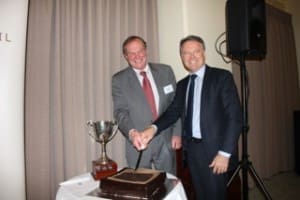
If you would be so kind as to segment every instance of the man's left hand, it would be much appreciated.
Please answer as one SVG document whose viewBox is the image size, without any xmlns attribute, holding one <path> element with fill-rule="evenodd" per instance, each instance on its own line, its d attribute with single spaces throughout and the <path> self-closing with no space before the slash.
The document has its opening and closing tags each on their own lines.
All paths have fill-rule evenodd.
<svg viewBox="0 0 300 200">
<path fill-rule="evenodd" d="M 217 154 L 215 158 L 214 158 L 212 162 L 209 166 L 211 168 L 213 168 L 213 173 L 216 174 L 221 174 L 227 172 L 228 167 L 229 163 L 229 159 L 231 158 L 227 157 L 226 157 L 220 154 Z"/>
<path fill-rule="evenodd" d="M 176 135 L 172 136 L 171 142 L 172 146 L 172 149 L 176 150 L 181 148 L 182 147 L 181 136 L 174 136 Z"/>
</svg>

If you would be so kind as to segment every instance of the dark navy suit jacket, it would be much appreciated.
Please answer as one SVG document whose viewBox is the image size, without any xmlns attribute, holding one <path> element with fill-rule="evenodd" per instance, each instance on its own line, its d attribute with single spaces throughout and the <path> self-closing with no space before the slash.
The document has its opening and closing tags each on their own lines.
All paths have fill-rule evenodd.
<svg viewBox="0 0 300 200">
<path fill-rule="evenodd" d="M 242 129 L 242 115 L 241 106 L 236 86 L 234 82 L 232 74 L 229 71 L 222 69 L 206 66 L 202 88 L 200 114 L 200 125 L 202 137 L 202 141 L 206 149 L 208 158 L 212 160 L 217 154 L 219 150 L 232 154 L 231 157 L 229 166 L 229 170 L 233 169 L 237 164 L 238 160 L 237 149 L 238 139 Z M 157 126 L 157 134 L 175 122 L 180 117 L 184 126 L 186 107 L 185 102 L 188 82 L 190 77 L 188 76 L 178 82 L 175 97 L 173 101 L 164 114 L 153 123 Z M 183 148 L 187 148 L 185 145 L 185 128 L 183 125 Z"/>
</svg>

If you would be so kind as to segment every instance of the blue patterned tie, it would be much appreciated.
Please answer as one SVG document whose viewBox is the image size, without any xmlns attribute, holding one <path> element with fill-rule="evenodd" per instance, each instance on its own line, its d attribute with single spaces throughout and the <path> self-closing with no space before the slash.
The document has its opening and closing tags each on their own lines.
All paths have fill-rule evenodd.
<svg viewBox="0 0 300 200">
<path fill-rule="evenodd" d="M 193 110 L 194 92 L 195 78 L 198 76 L 194 74 L 190 76 L 190 82 L 188 94 L 187 105 L 186 116 L 185 123 L 186 135 L 188 139 L 192 137 L 193 135 L 192 131 L 193 129 L 193 123 L 192 125 L 193 117 Z"/>
</svg>

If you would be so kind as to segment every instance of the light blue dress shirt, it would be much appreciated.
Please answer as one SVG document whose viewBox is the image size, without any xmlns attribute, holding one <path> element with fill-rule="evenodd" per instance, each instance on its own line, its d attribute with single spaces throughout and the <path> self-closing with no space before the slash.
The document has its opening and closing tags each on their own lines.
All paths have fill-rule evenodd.
<svg viewBox="0 0 300 200">
<path fill-rule="evenodd" d="M 193 137 L 196 138 L 200 139 L 202 138 L 201 134 L 200 123 L 200 114 L 201 96 L 203 81 L 203 79 L 205 71 L 205 65 L 198 70 L 198 71 L 192 74 L 194 74 L 198 76 L 195 78 L 194 93 L 194 99 L 193 104 L 194 102 L 193 109 L 193 123 L 192 121 L 193 127 Z M 188 85 L 188 89 L 189 91 L 189 87 Z M 187 101 L 187 96 L 186 99 Z M 189 84 L 190 86 L 190 83 Z"/>
<path fill-rule="evenodd" d="M 192 74 L 196 74 L 197 76 L 195 79 L 194 95 L 194 99 L 193 104 L 194 102 L 193 109 L 194 109 L 193 114 L 193 137 L 199 139 L 201 139 L 202 138 L 200 126 L 200 120 L 201 114 L 200 116 L 201 102 L 201 97 L 203 82 L 206 66 L 204 65 L 197 71 Z M 232 155 L 228 153 L 223 151 L 219 151 L 218 153 L 226 157 L 230 157 Z M 188 88 L 189 90 L 189 86 L 188 84 Z M 187 98 L 186 96 L 186 100 L 187 102 Z"/>
</svg>

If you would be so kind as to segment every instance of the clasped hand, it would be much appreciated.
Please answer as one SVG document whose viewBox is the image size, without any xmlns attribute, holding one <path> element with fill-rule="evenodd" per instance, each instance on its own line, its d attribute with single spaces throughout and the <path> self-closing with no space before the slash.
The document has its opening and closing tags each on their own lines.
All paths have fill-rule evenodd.
<svg viewBox="0 0 300 200">
<path fill-rule="evenodd" d="M 132 131 L 132 133 L 130 135 L 133 146 L 139 151 L 146 149 L 148 145 L 154 136 L 155 132 L 155 129 L 151 126 L 147 128 L 140 132 L 139 132 L 136 130 Z"/>
</svg>

